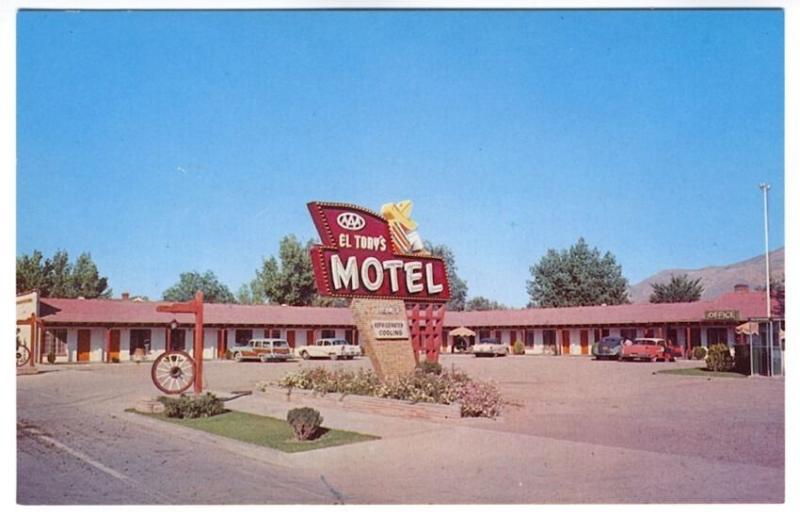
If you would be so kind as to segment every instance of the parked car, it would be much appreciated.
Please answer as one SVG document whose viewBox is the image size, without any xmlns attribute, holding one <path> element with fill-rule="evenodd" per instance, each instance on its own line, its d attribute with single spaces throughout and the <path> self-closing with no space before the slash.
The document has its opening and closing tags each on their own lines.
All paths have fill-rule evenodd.
<svg viewBox="0 0 800 516">
<path fill-rule="evenodd" d="M 623 344 L 623 338 L 618 336 L 607 336 L 602 338 L 599 342 L 595 343 L 592 348 L 592 355 L 598 360 L 610 359 L 613 360 L 618 360 L 621 356 Z"/>
<path fill-rule="evenodd" d="M 273 360 L 278 361 L 285 361 L 292 357 L 291 350 L 287 341 L 282 339 L 266 338 L 262 339 L 250 339 L 247 344 L 233 346 L 228 350 L 233 353 L 233 358 L 238 362 L 245 360 L 253 360 L 257 359 L 265 362 Z"/>
<path fill-rule="evenodd" d="M 675 361 L 671 346 L 664 339 L 658 338 L 636 338 L 633 342 L 627 341 L 623 344 L 621 358 L 623 360 L 638 360 L 654 361 L 658 360 L 665 361 Z"/>
<path fill-rule="evenodd" d="M 490 356 L 494 357 L 499 356 L 507 356 L 509 351 L 508 345 L 500 343 L 495 339 L 482 339 L 479 343 L 473 346 L 472 351 L 476 357 L 486 356 Z"/>
<path fill-rule="evenodd" d="M 329 358 L 333 360 L 344 359 L 352 359 L 357 356 L 361 356 L 361 347 L 354 345 L 343 339 L 329 338 L 317 339 L 314 344 L 295 347 L 294 354 L 304 359 L 317 358 Z"/>
</svg>

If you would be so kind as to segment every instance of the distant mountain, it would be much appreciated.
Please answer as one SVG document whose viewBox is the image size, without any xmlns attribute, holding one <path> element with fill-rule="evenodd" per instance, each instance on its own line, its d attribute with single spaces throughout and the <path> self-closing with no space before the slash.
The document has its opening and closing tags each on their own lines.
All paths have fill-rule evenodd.
<svg viewBox="0 0 800 516">
<path fill-rule="evenodd" d="M 670 269 L 661 271 L 630 287 L 630 298 L 633 303 L 645 303 L 649 301 L 649 297 L 652 292 L 651 284 L 656 282 L 663 283 L 669 282 L 672 275 L 687 274 L 690 279 L 701 278 L 704 288 L 702 299 L 713 299 L 727 292 L 733 291 L 734 285 L 741 283 L 748 284 L 752 290 L 764 284 L 765 266 L 763 254 L 743 261 L 725 266 L 712 266 L 699 269 Z M 770 252 L 770 262 L 771 274 L 772 278 L 784 275 L 785 262 L 784 253 L 784 247 Z"/>
</svg>

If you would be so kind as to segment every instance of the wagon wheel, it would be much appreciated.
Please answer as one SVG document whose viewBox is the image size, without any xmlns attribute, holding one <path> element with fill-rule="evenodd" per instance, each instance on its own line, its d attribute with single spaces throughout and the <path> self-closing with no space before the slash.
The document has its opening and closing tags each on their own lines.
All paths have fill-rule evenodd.
<svg viewBox="0 0 800 516">
<path fill-rule="evenodd" d="M 195 365 L 193 360 L 186 352 L 180 351 L 170 351 L 161 354 L 156 359 L 151 369 L 151 375 L 153 382 L 158 389 L 167 394 L 179 394 L 185 391 L 192 385 L 195 375 Z"/>
<path fill-rule="evenodd" d="M 22 344 L 18 344 L 16 350 L 16 363 L 17 367 L 21 367 L 25 365 L 29 360 L 30 356 L 30 352 L 26 345 Z"/>
</svg>

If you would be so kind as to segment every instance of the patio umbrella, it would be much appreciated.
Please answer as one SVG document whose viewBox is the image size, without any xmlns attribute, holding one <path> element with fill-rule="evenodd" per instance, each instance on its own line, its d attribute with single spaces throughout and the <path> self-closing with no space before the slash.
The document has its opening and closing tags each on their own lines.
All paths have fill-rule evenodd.
<svg viewBox="0 0 800 516">
<path fill-rule="evenodd" d="M 475 332 L 467 328 L 462 326 L 462 327 L 457 328 L 449 333 L 449 335 L 459 337 L 472 337 L 477 336 Z"/>
</svg>

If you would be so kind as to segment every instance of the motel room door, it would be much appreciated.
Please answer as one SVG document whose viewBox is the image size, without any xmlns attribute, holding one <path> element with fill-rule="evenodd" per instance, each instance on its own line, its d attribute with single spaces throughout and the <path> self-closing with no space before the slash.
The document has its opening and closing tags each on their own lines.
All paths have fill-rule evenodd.
<svg viewBox="0 0 800 516">
<path fill-rule="evenodd" d="M 570 354 L 570 330 L 562 330 L 562 355 L 566 355 Z"/>
<path fill-rule="evenodd" d="M 108 354 L 109 352 L 108 361 L 112 363 L 115 359 L 118 361 L 120 357 L 120 330 L 110 330 L 110 336 Z"/>
<path fill-rule="evenodd" d="M 88 362 L 90 359 L 90 347 L 91 335 L 90 330 L 80 329 L 82 330 L 78 330 L 77 351 L 77 362 Z"/>
<path fill-rule="evenodd" d="M 581 330 L 580 335 L 581 355 L 589 355 L 589 330 Z"/>
<path fill-rule="evenodd" d="M 290 348 L 294 349 L 295 347 L 295 330 L 287 330 L 286 335 L 286 339 Z"/>
</svg>

